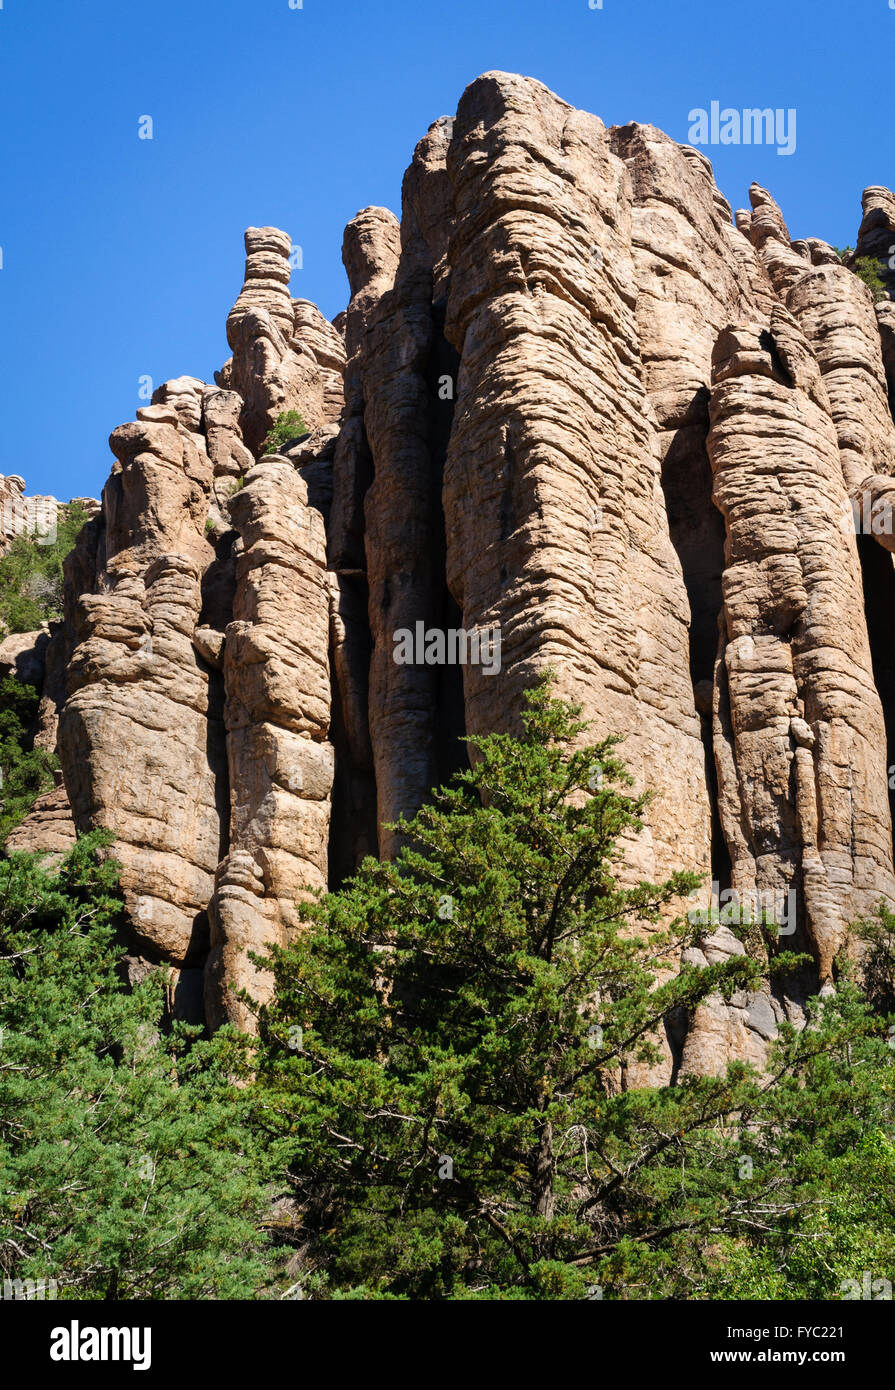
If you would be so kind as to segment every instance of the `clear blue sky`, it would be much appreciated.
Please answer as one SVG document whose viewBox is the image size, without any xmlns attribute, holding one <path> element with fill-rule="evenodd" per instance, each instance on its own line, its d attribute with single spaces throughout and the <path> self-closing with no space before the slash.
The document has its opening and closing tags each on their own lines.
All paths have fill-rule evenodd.
<svg viewBox="0 0 895 1390">
<path fill-rule="evenodd" d="M 339 255 L 343 226 L 358 209 L 373 202 L 398 210 L 401 177 L 417 140 L 437 116 L 454 112 L 463 87 L 483 71 L 498 68 L 536 76 L 573 104 L 596 112 L 608 124 L 649 121 L 686 142 L 690 109 L 708 106 L 797 108 L 797 149 L 789 158 L 766 146 L 707 148 L 721 189 L 736 208 L 753 178 L 773 189 L 796 236 L 817 235 L 841 245 L 855 240 L 864 185 L 893 182 L 895 12 L 886 0 L 677 0 L 604 0 L 601 11 L 580 0 L 309 0 L 297 11 L 285 0 L 1 0 L 0 44 L 0 472 L 24 474 L 29 492 L 98 495 L 110 465 L 109 430 L 135 415 L 139 377 L 211 376 L 226 357 L 225 318 L 241 284 L 245 226 L 280 225 L 303 247 L 303 269 L 293 272 L 292 294 L 315 300 L 330 318 L 345 306 L 347 286 Z M 153 116 L 154 140 L 138 140 L 138 119 Z"/>
</svg>

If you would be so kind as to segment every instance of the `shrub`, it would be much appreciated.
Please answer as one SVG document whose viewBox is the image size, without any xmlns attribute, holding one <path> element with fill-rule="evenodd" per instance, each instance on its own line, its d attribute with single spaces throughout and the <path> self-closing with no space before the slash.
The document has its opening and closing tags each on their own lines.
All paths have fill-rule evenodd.
<svg viewBox="0 0 895 1390">
<path fill-rule="evenodd" d="M 308 428 L 299 412 L 294 409 L 280 414 L 265 438 L 263 452 L 265 454 L 274 453 L 287 443 L 309 433 Z"/>
<path fill-rule="evenodd" d="M 23 535 L 14 538 L 7 552 L 0 559 L 0 621 L 9 632 L 28 632 L 62 616 L 63 586 L 63 562 L 73 547 L 80 531 L 88 519 L 88 514 L 79 502 L 59 507 L 57 518 L 57 535 L 51 544 L 41 545 L 33 538 Z"/>
<path fill-rule="evenodd" d="M 886 287 L 880 273 L 884 262 L 872 257 L 859 257 L 854 263 L 854 272 L 871 291 L 875 303 L 887 297 Z"/>
<path fill-rule="evenodd" d="M 31 738 L 40 700 L 33 686 L 21 683 L 12 675 L 0 682 L 0 845 L 4 844 L 8 835 L 27 815 L 36 798 L 53 786 L 53 772 L 59 762 L 53 753 L 31 747 Z"/>
</svg>

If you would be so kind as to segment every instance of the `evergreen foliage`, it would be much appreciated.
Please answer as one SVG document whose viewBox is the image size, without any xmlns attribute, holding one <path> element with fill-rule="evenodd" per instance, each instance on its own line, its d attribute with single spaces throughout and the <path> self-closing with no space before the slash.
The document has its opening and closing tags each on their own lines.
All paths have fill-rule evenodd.
<svg viewBox="0 0 895 1390">
<path fill-rule="evenodd" d="M 666 1020 L 695 1010 L 706 996 L 756 988 L 769 951 L 772 970 L 789 970 L 798 958 L 777 952 L 774 931 L 764 930 L 765 949 L 702 969 L 677 963 L 699 930 L 671 910 L 698 882 L 685 873 L 658 884 L 620 885 L 621 839 L 639 831 L 645 799 L 632 796 L 612 739 L 582 750 L 578 713 L 542 687 L 530 696 L 522 738 L 497 735 L 473 739 L 474 764 L 403 827 L 407 844 L 394 864 L 368 860 L 345 889 L 303 909 L 311 930 L 290 948 L 273 952 L 276 1001 L 264 1011 L 257 1095 L 259 1121 L 289 1166 L 308 1250 L 304 1279 L 311 1295 L 336 1298 L 519 1299 L 606 1297 L 839 1297 L 838 1280 L 895 1263 L 892 1201 L 895 1059 L 878 1020 L 847 981 L 832 1000 L 814 1001 L 809 1028 L 782 1027 L 767 1077 L 738 1062 L 719 1076 L 686 1077 L 671 1087 L 637 1086 L 634 1068 L 655 1060 Z"/>
<path fill-rule="evenodd" d="M 98 832 L 81 839 L 55 872 L 44 870 L 33 856 L 17 855 L 0 864 L 0 1278 L 58 1281 L 58 1298 L 182 1299 L 248 1297 L 265 1285 L 265 1237 L 261 1230 L 267 1199 L 243 1120 L 247 1099 L 231 1078 L 244 1070 L 242 1042 L 225 1029 L 210 1042 L 180 1024 L 161 1032 L 165 992 L 158 972 L 130 992 L 122 982 L 114 930 L 121 908 L 115 864 L 98 853 L 111 836 Z"/>
<path fill-rule="evenodd" d="M 63 562 L 73 547 L 78 534 L 88 519 L 88 514 L 80 503 L 72 503 L 58 508 L 56 538 L 49 544 L 40 544 L 37 539 L 25 535 L 17 536 L 0 560 L 0 621 L 8 632 L 30 632 L 62 616 L 63 586 Z"/>
<path fill-rule="evenodd" d="M 529 695 L 522 733 L 472 739 L 473 763 L 402 828 L 405 847 L 393 863 L 368 860 L 341 890 L 302 905 L 306 933 L 270 957 L 277 988 L 253 1040 L 223 1028 L 211 1039 L 169 1020 L 162 971 L 130 990 L 121 979 L 116 866 L 103 856 L 109 835 L 85 836 L 54 871 L 21 854 L 0 864 L 0 1277 L 58 1280 L 60 1297 L 147 1298 L 305 1297 L 318 1300 L 831 1299 L 885 1295 L 895 1277 L 895 985 L 895 917 L 886 910 L 855 928 L 866 947 L 859 969 L 843 963 L 835 995 L 810 1001 L 806 1027 L 783 1024 L 762 1072 L 736 1061 L 717 1076 L 676 1075 L 672 1084 L 650 1087 L 650 1065 L 707 997 L 757 989 L 765 974 L 793 970 L 801 958 L 780 951 L 775 928 L 727 921 L 749 952 L 703 968 L 679 962 L 701 931 L 682 910 L 699 880 L 682 872 L 659 884 L 630 882 L 624 852 L 642 825 L 646 798 L 634 795 L 614 739 L 582 747 L 585 725 L 544 683 Z"/>
<path fill-rule="evenodd" d="M 294 409 L 280 414 L 265 438 L 263 450 L 264 454 L 275 453 L 286 444 L 308 433 L 308 428 L 299 412 Z"/>
<path fill-rule="evenodd" d="M 0 847 L 4 844 L 8 834 L 25 818 L 37 796 L 53 787 L 53 771 L 58 764 L 57 756 L 45 750 L 32 748 L 31 734 L 37 715 L 39 698 L 34 687 L 10 676 L 0 681 Z"/>
</svg>

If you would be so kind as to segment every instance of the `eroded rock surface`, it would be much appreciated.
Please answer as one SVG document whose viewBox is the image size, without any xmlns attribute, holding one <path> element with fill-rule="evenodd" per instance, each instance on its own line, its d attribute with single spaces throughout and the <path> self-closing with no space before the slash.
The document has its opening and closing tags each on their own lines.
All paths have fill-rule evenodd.
<svg viewBox="0 0 895 1390">
<path fill-rule="evenodd" d="M 772 194 L 753 184 L 749 208 L 732 215 L 704 155 L 643 124 L 610 130 L 531 79 L 488 72 L 419 141 L 404 179 L 400 220 L 383 207 L 364 208 L 346 227 L 343 252 L 351 299 L 332 324 L 309 300 L 290 297 L 291 239 L 275 227 L 248 228 L 244 285 L 226 323 L 232 355 L 210 385 L 190 375 L 173 378 L 111 439 L 117 461 L 102 506 L 67 562 L 65 621 L 44 642 L 40 736 L 51 747 L 56 723 L 66 785 L 39 802 L 15 841 L 59 849 L 77 829 L 106 824 L 117 833 L 135 970 L 162 959 L 182 970 L 180 993 L 189 1012 L 203 971 L 207 1020 L 254 1026 L 240 988 L 262 1001 L 271 985 L 246 954 L 289 938 L 303 894 L 341 881 L 367 852 L 393 853 L 398 840 L 382 824 L 412 812 L 465 756 L 462 734 L 517 728 L 523 689 L 550 665 L 562 694 L 583 703 L 594 739 L 617 732 L 638 787 L 653 789 L 645 834 L 626 846 L 627 874 L 655 879 L 684 867 L 705 875 L 705 899 L 728 891 L 785 903 L 786 945 L 810 951 L 815 965 L 796 979 L 707 1004 L 672 1028 L 656 1079 L 718 1069 L 733 1055 L 761 1064 L 782 1018 L 800 1019 L 806 992 L 834 983 L 849 920 L 895 894 L 887 767 L 895 761 L 894 530 L 864 522 L 895 507 L 895 305 L 874 296 L 825 240 L 791 237 Z M 399 633 L 484 636 L 485 649 L 462 665 L 395 659 Z M 895 235 L 895 199 L 886 188 L 866 189 L 856 255 L 884 260 Z M 698 966 L 753 948 L 726 923 L 706 931 L 688 958 Z M 300 412 L 308 432 L 260 458 L 266 433 L 285 410 Z"/>
<path fill-rule="evenodd" d="M 244 285 L 227 320 L 227 337 L 234 355 L 221 375 L 220 385 L 234 389 L 243 399 L 241 426 L 246 445 L 256 456 L 266 435 L 281 413 L 298 410 L 310 429 L 339 415 L 344 348 L 340 335 L 314 305 L 304 300 L 293 301 L 289 295 L 291 239 L 277 228 L 249 228 L 245 235 L 246 260 Z"/>
<path fill-rule="evenodd" d="M 629 849 L 634 872 L 659 877 L 673 862 L 708 870 L 708 804 L 704 788 L 703 753 L 689 674 L 688 603 L 681 568 L 670 539 L 662 492 L 655 417 L 644 390 L 637 326 L 631 187 L 625 165 L 612 151 L 609 133 L 597 118 L 569 107 L 538 83 L 491 73 L 470 86 L 460 104 L 447 159 L 455 203 L 447 334 L 460 354 L 459 391 L 447 458 L 444 489 L 448 582 L 467 630 L 500 629 L 502 671 L 495 677 L 482 665 L 463 668 L 468 732 L 514 726 L 523 688 L 546 666 L 555 667 L 560 692 L 580 698 L 598 733 L 614 730 L 626 736 L 625 755 L 639 785 L 653 784 L 657 794 L 646 832 Z"/>
<path fill-rule="evenodd" d="M 102 529 L 103 559 L 92 589 L 80 597 L 76 645 L 67 672 L 68 697 L 60 714 L 59 748 L 75 823 L 81 831 L 101 825 L 115 831 L 126 905 L 134 937 L 149 955 L 183 965 L 201 965 L 207 948 L 207 909 L 221 846 L 216 784 L 221 768 L 222 742 L 213 717 L 208 674 L 191 643 L 201 608 L 201 577 L 214 554 L 204 536 L 212 467 L 170 404 L 143 409 L 141 421 L 114 430 L 110 443 L 119 463 L 104 491 Z"/>
<path fill-rule="evenodd" d="M 248 1027 L 252 1013 L 233 993 L 244 987 L 261 1003 L 269 995 L 270 980 L 249 961 L 247 952 L 285 941 L 288 929 L 297 925 L 295 904 L 307 889 L 326 888 L 330 795 L 333 779 L 333 749 L 329 742 L 330 696 L 328 652 L 329 598 L 325 567 L 325 537 L 322 516 L 307 504 L 307 488 L 288 458 L 269 454 L 247 473 L 245 487 L 234 495 L 229 506 L 238 534 L 233 621 L 228 625 L 223 649 L 230 798 L 229 851 L 218 868 L 211 910 L 211 950 L 206 969 L 206 1013 L 213 1024 L 227 1019 Z"/>
<path fill-rule="evenodd" d="M 821 983 L 829 981 L 850 920 L 894 893 L 882 706 L 874 684 L 855 538 L 841 525 L 848 503 L 825 384 L 817 362 L 790 314 L 780 305 L 769 324 L 747 323 L 725 329 L 715 347 L 709 442 L 715 502 L 725 519 L 724 628 L 716 673 L 715 716 L 720 812 L 731 854 L 733 886 L 744 895 L 757 890 L 781 901 L 795 887 L 806 933 L 816 955 Z"/>
<path fill-rule="evenodd" d="M 782 214 L 770 194 L 753 184 L 749 192 L 753 208 L 750 233 L 779 295 L 797 319 L 816 357 L 824 380 L 837 433 L 843 475 L 850 489 L 870 474 L 895 472 L 895 424 L 890 413 L 877 317 L 871 293 L 861 280 L 841 263 L 817 264 L 793 250 Z"/>
</svg>

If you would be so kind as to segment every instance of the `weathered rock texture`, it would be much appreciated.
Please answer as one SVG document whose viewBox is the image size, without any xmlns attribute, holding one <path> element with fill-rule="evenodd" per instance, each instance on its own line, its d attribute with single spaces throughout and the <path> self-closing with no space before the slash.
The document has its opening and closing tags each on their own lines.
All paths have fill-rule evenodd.
<svg viewBox="0 0 895 1390">
<path fill-rule="evenodd" d="M 782 215 L 772 197 L 757 185 L 752 185 L 749 196 L 753 206 L 750 235 L 784 304 L 794 313 L 815 355 L 822 374 L 836 428 L 843 474 L 850 488 L 858 485 L 869 474 L 895 472 L 895 423 L 889 409 L 879 329 L 871 293 L 859 278 L 838 261 L 817 263 L 810 257 L 793 251 Z"/>
<path fill-rule="evenodd" d="M 211 462 L 171 404 L 141 409 L 139 422 L 114 430 L 110 443 L 119 463 L 105 488 L 97 570 L 93 588 L 81 596 L 77 612 L 76 643 L 67 674 L 68 696 L 60 714 L 59 748 L 75 821 L 80 830 L 99 825 L 115 829 L 126 902 L 135 937 L 148 953 L 182 966 L 201 966 L 207 947 L 207 909 L 220 852 L 221 827 L 217 801 L 222 749 L 219 719 L 215 719 L 211 677 L 191 642 L 202 605 L 201 578 L 214 557 L 204 534 L 211 480 Z"/>
<path fill-rule="evenodd" d="M 356 290 L 348 309 L 347 330 L 353 343 L 363 334 L 360 368 L 364 432 L 372 463 L 373 478 L 364 505 L 366 566 L 371 654 L 368 703 L 380 826 L 392 822 L 409 807 L 418 806 L 438 779 L 445 668 L 432 665 L 401 665 L 394 660 L 394 634 L 422 621 L 427 629 L 445 627 L 444 527 L 441 503 L 444 438 L 439 436 L 437 363 L 447 367 L 448 357 L 433 300 L 434 269 L 448 222 L 449 194 L 444 164 L 451 124 L 438 123 L 418 146 L 403 189 L 404 215 L 392 282 L 386 289 L 386 263 L 393 246 L 389 222 L 379 218 L 377 240 L 364 213 L 347 227 L 343 257 Z M 394 849 L 395 836 L 383 829 L 379 845 L 385 855 Z M 419 209 L 424 206 L 434 227 L 424 229 Z M 373 301 L 371 280 L 381 291 Z M 453 385 L 454 378 L 447 369 L 444 377 Z"/>
<path fill-rule="evenodd" d="M 53 496 L 25 495 L 25 480 L 19 475 L 0 475 L 0 554 L 6 551 L 14 538 L 21 536 L 33 537 L 39 544 L 54 540 L 59 503 Z"/>
<path fill-rule="evenodd" d="M 471 87 L 460 104 L 448 161 L 455 209 L 447 331 L 461 358 L 458 400 L 448 452 L 444 489 L 448 580 L 467 629 L 500 628 L 504 671 L 497 678 L 472 665 L 464 671 L 469 732 L 513 724 L 523 689 L 545 665 L 557 669 L 559 691 L 582 698 L 586 715 L 626 736 L 626 756 L 639 783 L 656 786 L 658 807 L 645 834 L 629 849 L 633 867 L 645 876 L 662 875 L 673 863 L 707 867 L 709 811 L 703 776 L 703 755 L 688 669 L 687 598 L 664 511 L 654 414 L 645 395 L 636 321 L 630 181 L 599 119 L 571 109 L 538 84 L 493 74 Z"/>
<path fill-rule="evenodd" d="M 849 921 L 882 898 L 895 902 L 888 767 L 895 758 L 893 529 L 863 523 L 895 507 L 895 305 L 873 295 L 825 241 L 792 238 L 772 195 L 753 184 L 750 210 L 732 214 L 703 155 L 641 124 L 611 130 L 530 79 L 489 72 L 419 142 L 404 180 L 401 219 L 376 206 L 357 213 L 344 232 L 350 303 L 334 323 L 290 290 L 290 238 L 275 228 L 249 228 L 244 283 L 226 323 L 232 355 L 211 384 L 175 377 L 111 440 L 118 461 L 96 518 L 68 561 L 66 623 L 46 641 L 46 739 L 60 710 L 58 743 L 75 826 L 110 825 L 118 836 L 132 949 L 184 971 L 181 1010 L 190 1011 L 202 969 L 207 1020 L 253 1025 L 235 990 L 263 999 L 270 983 L 246 958 L 297 929 L 295 903 L 308 891 L 341 881 L 367 852 L 393 853 L 398 839 L 384 824 L 412 811 L 465 756 L 462 734 L 517 727 L 523 689 L 548 665 L 591 720 L 594 737 L 619 732 L 638 787 L 653 789 L 645 833 L 627 848 L 627 873 L 656 878 L 683 867 L 705 875 L 706 891 L 787 901 L 788 945 L 809 951 L 815 965 L 785 985 L 707 1002 L 694 1018 L 669 1026 L 664 1076 L 715 1069 L 733 1055 L 760 1062 L 783 1016 L 798 1019 L 806 992 L 832 986 Z M 396 663 L 396 633 L 431 630 L 500 635 L 499 663 Z M 895 198 L 877 187 L 866 190 L 856 253 L 885 259 L 895 241 Z M 286 410 L 300 411 L 309 432 L 262 457 L 266 433 Z M 61 794 L 53 793 L 20 834 L 56 845 Z M 691 950 L 696 965 L 747 948 L 723 926 Z"/>
<path fill-rule="evenodd" d="M 326 888 L 330 795 L 333 778 L 333 750 L 327 739 L 330 716 L 328 645 L 329 616 L 324 524 L 319 512 L 308 507 L 306 486 L 288 459 L 269 454 L 248 472 L 244 489 L 236 492 L 229 507 L 239 534 L 233 619 L 226 629 L 223 658 L 230 793 L 229 853 L 218 868 L 212 907 L 211 951 L 206 969 L 206 999 L 210 1022 L 226 1018 L 244 1025 L 250 1016 L 232 992 L 245 986 L 262 1002 L 270 983 L 256 974 L 245 952 L 285 940 L 286 930 L 296 924 L 295 903 L 307 890 Z"/>
<path fill-rule="evenodd" d="M 64 508 L 53 495 L 25 494 L 25 479 L 19 475 L 0 475 L 0 555 L 5 553 L 14 539 L 24 537 L 39 545 L 50 545 L 55 542 L 60 513 Z M 91 517 L 99 511 L 100 504 L 96 499 L 85 497 L 74 498 L 67 506 L 77 505 Z"/>
<path fill-rule="evenodd" d="M 7 836 L 5 847 L 7 853 L 23 852 L 30 853 L 39 853 L 50 862 L 65 853 L 75 844 L 77 836 L 64 784 L 59 784 L 37 798 L 28 817 Z"/>
<path fill-rule="evenodd" d="M 312 428 L 336 417 L 341 407 L 341 377 L 345 351 L 338 331 L 306 300 L 293 301 L 289 295 L 291 241 L 286 234 L 274 228 L 249 228 L 245 234 L 246 262 L 244 286 L 227 320 L 227 337 L 234 356 L 220 374 L 220 385 L 234 388 L 243 399 L 242 427 L 247 445 L 256 451 L 280 413 L 299 409 L 307 425 Z"/>
<path fill-rule="evenodd" d="M 725 520 L 724 626 L 716 673 L 715 727 L 720 813 L 732 859 L 732 885 L 742 894 L 758 891 L 782 899 L 795 887 L 805 930 L 816 955 L 821 983 L 828 982 L 849 921 L 894 891 L 882 705 L 874 684 L 866 624 L 861 620 L 862 586 L 855 537 L 841 527 L 849 502 L 828 399 L 817 361 L 783 305 L 774 310 L 769 328 L 753 322 L 725 329 L 715 344 L 709 449 L 714 475 L 714 499 Z"/>
<path fill-rule="evenodd" d="M 875 186 L 865 189 L 862 198 L 863 217 L 860 226 L 854 252 L 856 258 L 871 257 L 879 262 L 880 275 L 890 293 L 895 287 L 895 194 L 885 187 Z"/>
</svg>

